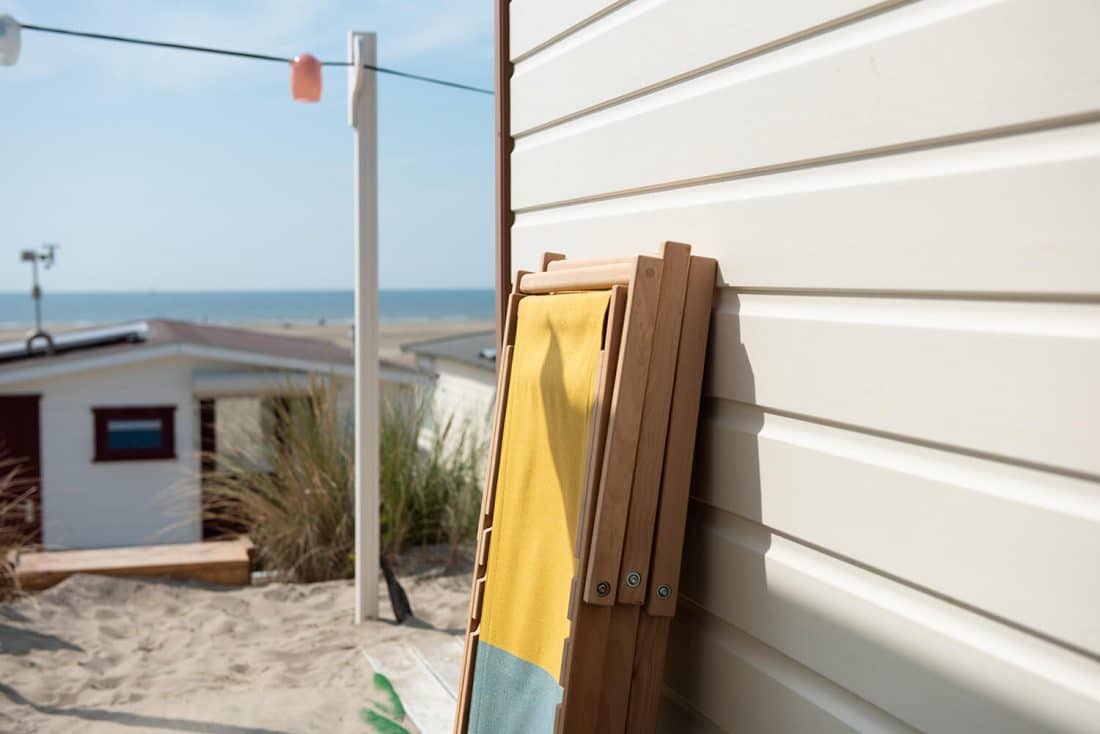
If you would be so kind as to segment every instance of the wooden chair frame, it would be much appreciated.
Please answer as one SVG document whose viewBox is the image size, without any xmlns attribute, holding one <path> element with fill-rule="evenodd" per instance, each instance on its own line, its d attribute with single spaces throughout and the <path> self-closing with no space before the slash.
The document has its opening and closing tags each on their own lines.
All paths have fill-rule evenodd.
<svg viewBox="0 0 1100 734">
<path fill-rule="evenodd" d="M 455 726 L 456 734 L 467 731 L 486 572 L 492 537 L 492 518 L 519 302 L 526 297 L 577 290 L 607 290 L 611 292 L 597 379 L 575 556 L 577 563 L 569 601 L 570 636 L 565 640 L 559 681 L 564 691 L 554 728 L 558 733 L 650 731 L 655 724 L 669 624 L 675 609 L 695 437 L 716 268 L 715 260 L 691 256 L 688 245 L 665 243 L 659 256 L 573 261 L 558 253 L 544 253 L 539 272 L 518 272 L 508 302 L 499 355 L 498 389 L 472 584 L 465 659 Z M 639 446 L 661 448 L 639 452 Z"/>
</svg>

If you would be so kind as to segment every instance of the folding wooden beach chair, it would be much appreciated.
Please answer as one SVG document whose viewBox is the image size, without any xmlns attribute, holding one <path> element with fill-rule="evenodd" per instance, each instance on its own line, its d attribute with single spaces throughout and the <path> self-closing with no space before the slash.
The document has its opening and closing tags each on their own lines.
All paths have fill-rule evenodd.
<svg viewBox="0 0 1100 734">
<path fill-rule="evenodd" d="M 558 254 L 545 254 L 540 273 L 518 273 L 509 305 L 500 358 L 497 405 L 482 512 L 456 732 L 623 731 L 645 731 L 654 723 L 669 619 L 674 609 L 716 262 L 691 256 L 689 246 L 667 242 L 659 256 L 640 256 L 627 260 L 571 261 Z"/>
</svg>

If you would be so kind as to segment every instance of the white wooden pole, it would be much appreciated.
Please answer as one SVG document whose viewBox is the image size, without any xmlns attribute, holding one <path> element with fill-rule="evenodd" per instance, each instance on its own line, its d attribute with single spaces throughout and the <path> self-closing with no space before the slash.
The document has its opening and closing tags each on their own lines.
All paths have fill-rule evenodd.
<svg viewBox="0 0 1100 734">
<path fill-rule="evenodd" d="M 376 37 L 374 33 L 350 32 L 349 37 L 349 121 L 354 131 L 355 181 L 354 191 L 355 211 L 355 375 L 355 499 L 356 538 L 355 553 L 355 623 L 378 617 L 378 603 L 380 536 L 379 523 L 379 412 L 378 325 L 377 130 L 377 92 L 375 71 L 363 68 L 364 64 L 376 65 Z"/>
</svg>

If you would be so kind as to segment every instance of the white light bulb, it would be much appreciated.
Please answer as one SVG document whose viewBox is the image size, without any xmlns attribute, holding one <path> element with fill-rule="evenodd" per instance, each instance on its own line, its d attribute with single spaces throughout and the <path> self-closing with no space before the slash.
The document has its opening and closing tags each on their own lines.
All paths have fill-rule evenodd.
<svg viewBox="0 0 1100 734">
<path fill-rule="evenodd" d="M 0 14 L 0 65 L 14 66 L 18 60 L 20 49 L 20 25 L 12 16 L 5 14 Z"/>
</svg>

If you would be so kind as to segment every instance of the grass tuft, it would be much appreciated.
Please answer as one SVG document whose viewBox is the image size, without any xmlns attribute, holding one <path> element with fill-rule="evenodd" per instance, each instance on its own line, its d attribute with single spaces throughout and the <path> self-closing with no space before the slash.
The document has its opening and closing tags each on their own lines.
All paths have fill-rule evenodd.
<svg viewBox="0 0 1100 734">
<path fill-rule="evenodd" d="M 308 582 L 348 578 L 354 574 L 354 456 L 352 418 L 323 380 L 314 380 L 305 394 L 272 402 L 275 440 L 258 455 L 218 454 L 213 458 L 217 468 L 203 477 L 204 516 L 219 526 L 250 533 L 260 567 L 278 572 L 287 581 Z M 427 395 L 412 390 L 387 397 L 381 407 L 380 442 L 381 527 L 383 551 L 393 556 L 414 544 L 447 542 L 454 558 L 461 543 L 474 537 L 480 502 L 480 469 L 484 462 L 484 442 L 470 426 L 432 420 Z"/>
</svg>

